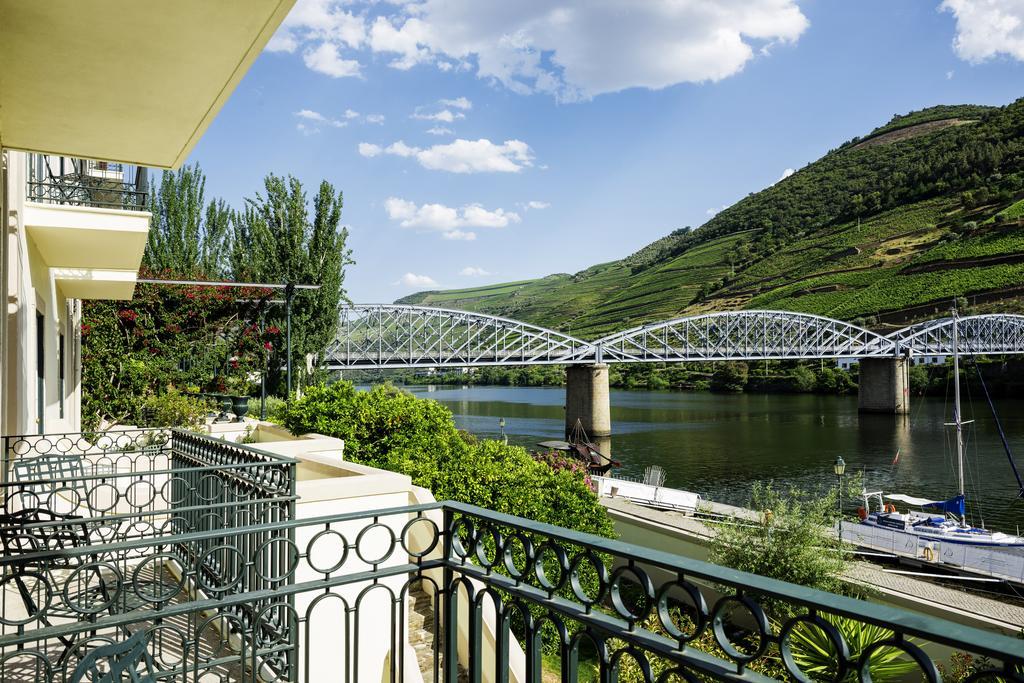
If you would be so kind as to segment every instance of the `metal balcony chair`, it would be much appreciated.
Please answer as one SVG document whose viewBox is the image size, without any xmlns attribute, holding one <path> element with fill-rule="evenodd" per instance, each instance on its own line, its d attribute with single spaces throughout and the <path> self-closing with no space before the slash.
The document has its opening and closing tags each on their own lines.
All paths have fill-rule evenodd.
<svg viewBox="0 0 1024 683">
<path fill-rule="evenodd" d="M 88 493 L 84 479 L 85 473 L 82 456 L 75 454 L 49 454 L 15 460 L 13 467 L 14 479 L 19 485 L 15 494 L 22 508 L 38 508 L 44 505 L 51 494 L 64 489 L 74 492 L 79 498 L 78 506 L 88 505 Z M 72 480 L 70 484 L 64 484 L 67 480 Z"/>
<path fill-rule="evenodd" d="M 138 631 L 124 641 L 98 647 L 92 650 L 81 659 L 70 678 L 71 683 L 120 683 L 127 681 L 138 683 L 149 683 L 155 681 L 153 669 L 153 660 L 148 650 L 149 635 L 144 631 Z"/>
<path fill-rule="evenodd" d="M 20 505 L 20 509 L 10 510 L 11 499 L 0 517 L 0 540 L 5 556 L 14 559 L 5 572 L 16 591 L 27 614 L 36 615 L 41 627 L 94 618 L 96 613 L 85 614 L 72 606 L 105 605 L 108 612 L 127 611 L 131 608 L 114 602 L 127 602 L 128 598 L 115 601 L 98 556 L 79 551 L 102 541 L 96 534 L 103 521 L 86 521 L 83 516 L 102 517 L 93 510 L 81 455 L 45 455 L 18 461 L 14 466 L 15 481 L 19 486 L 13 497 Z M 65 490 L 78 499 L 75 509 L 79 514 L 59 512 L 43 506 L 54 501 L 53 494 Z M 77 636 L 59 636 L 64 649 L 58 659 L 63 663 L 76 645 Z M 4 595 L 4 608 L 13 596 Z M 41 559 L 36 553 L 47 553 Z"/>
</svg>

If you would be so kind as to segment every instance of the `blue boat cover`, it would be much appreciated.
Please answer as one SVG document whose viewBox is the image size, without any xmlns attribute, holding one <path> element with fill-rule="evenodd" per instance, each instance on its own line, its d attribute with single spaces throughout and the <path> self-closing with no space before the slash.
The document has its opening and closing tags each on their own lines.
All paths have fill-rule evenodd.
<svg viewBox="0 0 1024 683">
<path fill-rule="evenodd" d="M 960 495 L 945 501 L 940 501 L 932 502 L 922 505 L 923 509 L 937 510 L 954 514 L 961 517 L 965 516 L 965 496 Z"/>
</svg>

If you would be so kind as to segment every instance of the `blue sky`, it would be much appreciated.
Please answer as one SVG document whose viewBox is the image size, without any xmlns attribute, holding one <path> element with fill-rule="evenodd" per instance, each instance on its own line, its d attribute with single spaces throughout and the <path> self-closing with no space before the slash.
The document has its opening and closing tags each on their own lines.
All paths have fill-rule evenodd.
<svg viewBox="0 0 1024 683">
<path fill-rule="evenodd" d="M 404 0 L 400 3 L 301 0 L 191 154 L 208 175 L 207 193 L 237 205 L 260 189 L 265 173 L 293 174 L 312 192 L 322 178 L 345 192 L 344 216 L 356 262 L 345 282 L 355 302 L 385 302 L 422 289 L 463 287 L 570 272 L 622 257 L 681 226 L 699 226 L 714 212 L 818 158 L 829 149 L 904 112 L 936 104 L 976 103 L 1002 105 L 1024 95 L 1024 2 L 1020 0 L 644 0 L 522 0 L 516 3 L 463 0 Z"/>
</svg>

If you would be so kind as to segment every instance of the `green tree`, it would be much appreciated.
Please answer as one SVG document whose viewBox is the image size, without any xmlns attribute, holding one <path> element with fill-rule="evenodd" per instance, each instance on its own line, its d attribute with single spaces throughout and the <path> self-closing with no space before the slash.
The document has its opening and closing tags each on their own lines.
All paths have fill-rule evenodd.
<svg viewBox="0 0 1024 683">
<path fill-rule="evenodd" d="M 787 379 L 793 391 L 806 393 L 814 391 L 817 381 L 817 379 L 813 371 L 803 365 L 796 365 L 787 375 Z"/>
<path fill-rule="evenodd" d="M 353 262 L 347 245 L 348 229 L 340 226 L 343 198 L 330 183 L 322 181 L 313 200 L 311 218 L 306 194 L 298 178 L 269 175 L 264 180 L 264 192 L 246 200 L 246 207 L 235 219 L 233 246 L 230 259 L 234 279 L 271 283 L 316 284 L 322 286 L 317 290 L 299 290 L 295 292 L 292 308 L 292 368 L 304 368 L 306 354 L 322 355 L 335 334 L 340 306 L 345 299 L 343 286 L 345 267 Z M 281 393 L 284 389 L 283 367 L 286 363 L 284 348 L 274 347 L 270 362 L 269 385 Z M 285 311 L 279 305 L 268 318 L 270 323 L 285 329 Z"/>
<path fill-rule="evenodd" d="M 744 362 L 724 362 L 719 364 L 711 378 L 711 388 L 714 391 L 727 392 L 742 392 L 747 383 L 748 377 L 748 365 Z"/>
<path fill-rule="evenodd" d="M 176 172 L 165 171 L 156 190 L 151 196 L 150 207 L 153 217 L 142 264 L 153 272 L 218 279 L 226 274 L 232 212 L 223 200 L 215 200 L 205 204 L 205 176 L 197 164 L 183 166 Z"/>
<path fill-rule="evenodd" d="M 929 375 L 926 367 L 922 365 L 914 365 L 908 370 L 909 388 L 911 395 L 922 395 L 928 390 L 929 384 Z"/>
</svg>

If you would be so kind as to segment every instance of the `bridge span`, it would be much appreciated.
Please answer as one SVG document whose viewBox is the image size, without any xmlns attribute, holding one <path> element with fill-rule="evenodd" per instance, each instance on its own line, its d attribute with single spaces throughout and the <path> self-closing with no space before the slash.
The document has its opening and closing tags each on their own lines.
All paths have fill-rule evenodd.
<svg viewBox="0 0 1024 683">
<path fill-rule="evenodd" d="M 705 313 L 642 325 L 590 341 L 520 321 L 486 314 L 440 308 L 390 304 L 353 304 L 342 309 L 337 337 L 326 353 L 325 366 L 332 369 L 455 368 L 489 366 L 563 364 L 567 366 L 567 429 L 580 418 L 590 434 L 610 433 L 607 368 L 608 363 L 783 360 L 855 358 L 860 360 L 860 409 L 866 412 L 906 413 L 909 409 L 908 360 L 915 355 L 947 355 L 952 353 L 953 318 L 936 319 L 883 335 L 847 322 L 816 315 L 785 311 L 751 310 Z M 992 314 L 957 318 L 962 353 L 991 355 L 1024 353 L 1024 315 Z"/>
</svg>

